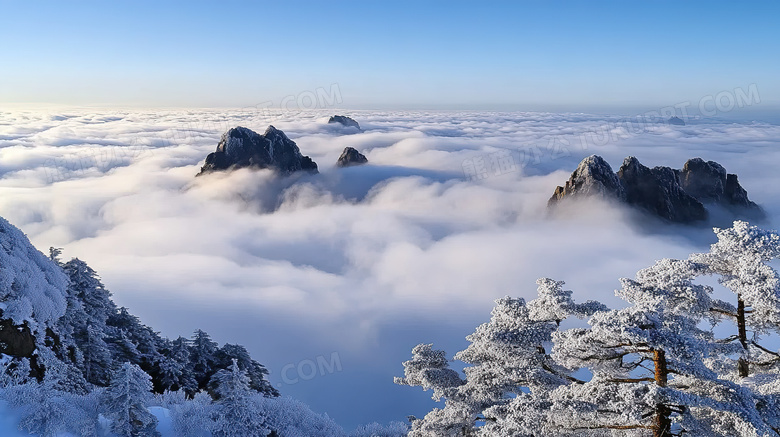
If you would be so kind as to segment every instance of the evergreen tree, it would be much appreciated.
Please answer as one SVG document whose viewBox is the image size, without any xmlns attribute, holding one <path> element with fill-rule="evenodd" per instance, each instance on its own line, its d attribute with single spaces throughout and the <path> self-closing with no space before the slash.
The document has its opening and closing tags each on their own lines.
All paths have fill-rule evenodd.
<svg viewBox="0 0 780 437">
<path fill-rule="evenodd" d="M 159 381 L 155 380 L 156 385 L 159 385 L 159 391 L 172 390 L 170 391 L 183 390 L 192 396 L 197 390 L 197 384 L 191 374 L 189 366 L 190 352 L 186 338 L 180 337 L 173 341 L 165 340 L 161 358 L 158 364 L 157 374 Z"/>
<path fill-rule="evenodd" d="M 157 333 L 147 326 L 142 324 L 138 318 L 130 313 L 127 308 L 122 307 L 111 315 L 107 321 L 109 329 L 109 341 L 116 344 L 115 350 L 119 355 L 115 356 L 115 360 L 122 362 L 127 361 L 140 365 L 145 371 L 149 372 L 160 359 L 159 349 L 163 341 Z"/>
<path fill-rule="evenodd" d="M 263 365 L 252 359 L 248 351 L 242 345 L 226 344 L 216 353 L 220 368 L 229 368 L 232 363 L 232 360 L 236 360 L 240 369 L 246 372 L 250 379 L 250 388 L 266 396 L 278 396 L 279 392 L 274 388 L 266 378 L 268 371 Z"/>
<path fill-rule="evenodd" d="M 710 296 L 711 288 L 691 282 L 704 269 L 703 265 L 689 261 L 662 260 L 652 267 L 639 272 L 636 280 L 623 279 L 623 289 L 617 292 L 633 306 L 627 308 L 596 313 L 589 320 L 590 328 L 576 328 L 556 333 L 553 358 L 570 368 L 586 367 L 594 376 L 583 384 L 572 384 L 558 388 L 552 394 L 547 432 L 563 435 L 588 433 L 594 435 L 619 433 L 623 435 L 641 435 L 649 430 L 654 437 L 669 437 L 682 434 L 715 436 L 752 435 L 766 435 L 773 431 L 758 414 L 752 393 L 733 383 L 721 379 L 705 365 L 704 358 L 724 347 L 715 341 L 711 332 L 700 327 L 713 304 Z"/>
<path fill-rule="evenodd" d="M 205 392 L 196 392 L 192 399 L 187 401 L 168 406 L 172 414 L 172 418 L 173 426 L 177 436 L 188 437 L 212 437 L 210 430 L 214 423 L 212 419 L 215 413 L 216 406 L 212 402 L 211 396 Z"/>
<path fill-rule="evenodd" d="M 777 271 L 767 263 L 780 257 L 780 235 L 774 231 L 766 231 L 742 221 L 736 221 L 731 229 L 715 229 L 718 240 L 708 253 L 694 254 L 691 258 L 704 264 L 707 268 L 706 273 L 718 276 L 718 282 L 734 293 L 736 306 L 723 303 L 712 306 L 712 311 L 733 321 L 736 328 L 735 334 L 722 341 L 737 343 L 741 348 L 737 361 L 719 359 L 712 363 L 718 367 L 720 372 L 728 371 L 727 366 L 732 364 L 741 379 L 755 372 L 775 372 L 780 370 L 780 353 L 771 350 L 761 343 L 761 336 L 780 333 L 780 277 Z"/>
<path fill-rule="evenodd" d="M 544 423 L 543 414 L 549 406 L 545 396 L 556 387 L 578 381 L 569 370 L 557 364 L 548 352 L 552 336 L 562 321 L 572 315 L 583 317 L 606 308 L 595 301 L 577 305 L 571 298 L 571 292 L 562 288 L 563 282 L 543 278 L 538 281 L 538 297 L 527 304 L 523 299 L 504 298 L 497 301 L 489 322 L 479 326 L 475 332 L 466 338 L 471 342 L 468 348 L 455 355 L 455 359 L 471 365 L 463 369 L 467 377 L 463 381 L 448 367 L 442 351 L 431 351 L 430 345 L 419 345 L 415 350 L 414 360 L 404 363 L 406 377 L 396 379 L 396 383 L 434 388 L 434 399 L 446 398 L 445 408 L 435 409 L 422 419 L 413 421 L 410 436 L 421 436 L 494 434 L 510 425 L 506 419 L 513 409 L 524 411 L 525 424 L 512 423 L 512 432 L 505 435 L 530 435 L 539 430 Z"/>
<path fill-rule="evenodd" d="M 110 298 L 110 293 L 105 289 L 96 272 L 83 261 L 77 258 L 75 258 L 62 265 L 62 268 L 69 278 L 68 294 L 76 296 L 81 303 L 86 316 L 86 320 L 81 325 L 91 325 L 104 332 L 108 317 L 115 312 L 116 308 Z"/>
<path fill-rule="evenodd" d="M 214 415 L 215 422 L 212 429 L 213 437 L 252 437 L 259 436 L 264 437 L 270 434 L 270 430 L 266 426 L 266 419 L 252 396 L 259 396 L 251 390 L 249 386 L 250 381 L 246 373 L 239 368 L 235 358 L 228 370 L 223 369 L 214 374 L 213 379 L 218 399 L 217 404 L 217 409 Z"/>
<path fill-rule="evenodd" d="M 473 411 L 456 389 L 464 383 L 457 372 L 449 368 L 449 362 L 444 351 L 433 349 L 432 344 L 419 344 L 412 351 L 412 359 L 403 363 L 404 369 L 404 377 L 395 377 L 394 382 L 400 385 L 418 386 L 426 390 L 432 390 L 432 398 L 437 401 L 445 398 L 445 407 L 441 409 L 435 409 L 426 415 L 424 419 L 412 418 L 412 430 L 409 436 L 446 435 L 468 435 L 474 424 Z"/>
<path fill-rule="evenodd" d="M 135 343 L 130 338 L 126 331 L 122 330 L 115 330 L 108 339 L 108 343 L 112 358 L 115 363 L 129 362 L 138 365 L 141 363 L 141 354 L 138 350 Z"/>
<path fill-rule="evenodd" d="M 205 389 L 211 377 L 216 370 L 215 366 L 218 362 L 217 354 L 218 346 L 205 331 L 199 329 L 194 332 L 190 345 L 190 370 L 197 384 L 199 389 Z"/>
<path fill-rule="evenodd" d="M 112 355 L 108 345 L 104 339 L 105 333 L 92 325 L 88 325 L 85 330 L 82 337 L 77 337 L 81 352 L 83 357 L 82 364 L 83 373 L 86 380 L 93 384 L 101 386 L 106 386 L 109 382 L 112 363 Z"/>
<path fill-rule="evenodd" d="M 112 374 L 111 383 L 105 393 L 105 416 L 111 420 L 111 431 L 120 436 L 160 436 L 156 430 L 157 418 L 149 412 L 145 405 L 149 399 L 152 388 L 151 377 L 135 364 L 126 362 Z"/>
</svg>

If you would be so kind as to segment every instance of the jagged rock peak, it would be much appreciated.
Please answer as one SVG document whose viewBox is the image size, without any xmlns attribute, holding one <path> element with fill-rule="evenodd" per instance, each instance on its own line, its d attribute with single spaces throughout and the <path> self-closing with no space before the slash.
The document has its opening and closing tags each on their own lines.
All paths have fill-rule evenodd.
<svg viewBox="0 0 780 437">
<path fill-rule="evenodd" d="M 578 166 L 564 186 L 558 186 L 553 195 L 548 202 L 548 207 L 567 197 L 573 197 L 597 195 L 606 198 L 613 198 L 621 200 L 625 197 L 625 192 L 612 168 L 602 157 L 596 155 L 592 155 L 585 158 Z"/>
<path fill-rule="evenodd" d="M 687 161 L 680 172 L 680 183 L 684 190 L 703 202 L 710 202 L 723 204 L 727 206 L 757 210 L 761 210 L 758 205 L 748 199 L 746 190 L 739 184 L 737 175 L 727 173 L 724 167 L 713 161 L 705 161 L 700 158 L 694 158 Z"/>
<path fill-rule="evenodd" d="M 573 173 L 564 187 L 557 187 L 547 205 L 552 206 L 566 198 L 586 197 L 596 195 L 619 201 L 642 209 L 654 215 L 669 221 L 681 223 L 692 223 L 708 219 L 708 211 L 704 204 L 716 204 L 725 207 L 734 214 L 760 219 L 764 217 L 763 210 L 756 204 L 748 199 L 747 192 L 740 185 L 736 175 L 730 174 L 717 162 L 695 158 L 687 161 L 681 171 L 663 166 L 649 168 L 641 164 L 638 159 L 632 156 L 627 157 L 616 174 L 612 173 L 611 167 L 600 157 L 594 155 L 584 159 Z"/>
<path fill-rule="evenodd" d="M 354 127 L 360 130 L 360 127 L 357 121 L 347 116 L 338 115 L 334 115 L 329 118 L 328 123 L 339 123 L 347 127 Z"/>
<path fill-rule="evenodd" d="M 317 173 L 317 164 L 307 156 L 302 155 L 296 143 L 288 138 L 283 132 L 271 125 L 261 135 L 247 128 L 239 126 L 228 130 L 223 134 L 215 152 L 209 154 L 199 174 L 235 168 L 249 167 L 273 169 L 284 175 L 299 171 L 306 171 L 312 173 Z"/>
<path fill-rule="evenodd" d="M 668 121 L 669 124 L 674 125 L 678 125 L 683 126 L 686 124 L 684 120 L 676 116 L 672 116 Z"/>
<path fill-rule="evenodd" d="M 727 176 L 725 168 L 716 162 L 712 161 L 705 161 L 700 158 L 694 158 L 687 161 L 680 172 L 680 183 L 684 190 L 698 199 L 704 202 L 709 201 L 720 201 L 724 194 Z"/>
<path fill-rule="evenodd" d="M 368 162 L 367 158 L 362 154 L 355 149 L 351 147 L 346 147 L 338 159 L 337 164 L 338 167 L 346 167 L 364 164 Z"/>
<path fill-rule="evenodd" d="M 624 161 L 617 174 L 620 181 L 626 191 L 625 201 L 629 204 L 639 207 L 659 217 L 673 222 L 690 223 L 707 219 L 708 215 L 706 210 L 702 203 L 694 197 L 684 191 L 680 185 L 676 171 L 668 167 L 659 166 L 651 169 L 643 165 L 634 157 L 628 157 Z"/>
</svg>

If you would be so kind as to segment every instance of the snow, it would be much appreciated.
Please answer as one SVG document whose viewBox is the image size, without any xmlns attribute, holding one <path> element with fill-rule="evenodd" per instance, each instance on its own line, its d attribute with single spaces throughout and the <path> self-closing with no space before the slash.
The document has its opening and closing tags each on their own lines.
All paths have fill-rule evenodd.
<svg viewBox="0 0 780 437">
<path fill-rule="evenodd" d="M 51 324 L 63 315 L 66 307 L 65 292 L 67 280 L 63 272 L 47 257 L 36 249 L 22 232 L 0 216 L 0 278 L 0 300 L 6 306 L 3 310 L 4 318 L 11 318 L 17 326 L 26 321 L 34 331 L 46 324 Z"/>
<path fill-rule="evenodd" d="M 152 406 L 154 407 L 149 407 L 149 411 L 157 418 L 158 422 L 157 427 L 157 431 L 160 432 L 162 437 L 177 437 L 173 427 L 172 419 L 170 410 L 166 408 L 158 406 Z"/>
<path fill-rule="evenodd" d="M 0 436 L 7 437 L 27 437 L 30 435 L 23 432 L 18 429 L 19 417 L 17 413 L 10 409 L 5 401 L 0 400 Z M 66 433 L 60 437 L 69 437 Z"/>
</svg>

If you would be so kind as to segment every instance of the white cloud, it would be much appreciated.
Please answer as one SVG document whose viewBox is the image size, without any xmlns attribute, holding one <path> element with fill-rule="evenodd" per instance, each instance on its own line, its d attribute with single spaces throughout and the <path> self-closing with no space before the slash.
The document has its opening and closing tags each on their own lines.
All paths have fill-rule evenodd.
<svg viewBox="0 0 780 437">
<path fill-rule="evenodd" d="M 767 207 L 773 222 L 780 212 L 776 188 L 780 126 L 697 121 L 684 127 L 659 126 L 638 134 L 610 126 L 614 138 L 600 146 L 580 147 L 578 138 L 619 119 L 581 114 L 352 112 L 365 131 L 348 134 L 329 124 L 325 113 L 274 114 L 209 111 L 91 112 L 85 109 L 56 112 L 0 112 L 0 214 L 28 234 L 39 249 L 65 246 L 65 255 L 81 257 L 98 271 L 117 300 L 167 336 L 185 335 L 197 328 L 207 329 L 221 342 L 242 342 L 275 373 L 288 363 L 339 350 L 350 385 L 333 375 L 281 389 L 346 422 L 396 419 L 424 412 L 426 394 L 392 387 L 391 378 L 416 342 L 433 341 L 452 348 L 463 345 L 463 337 L 488 316 L 493 299 L 506 295 L 532 297 L 537 276 L 549 276 L 565 281 L 580 299 L 598 298 L 613 302 L 618 277 L 629 276 L 659 257 L 681 257 L 706 248 L 711 232 L 686 228 L 640 229 L 625 218 L 630 213 L 610 205 L 592 204 L 549 217 L 544 205 L 554 189 L 586 154 L 602 154 L 616 170 L 625 156 L 636 155 L 644 164 L 678 167 L 695 155 L 721 162 L 730 172 L 736 172 L 753 199 Z M 194 178 L 206 155 L 214 149 L 224 128 L 241 125 L 261 131 L 270 123 L 283 130 L 320 166 L 321 174 L 276 180 L 268 172 L 243 170 Z M 524 169 L 477 181 L 464 180 L 463 162 L 507 149 L 524 160 Z M 344 169 L 333 168 L 343 147 L 352 146 L 366 153 L 371 165 Z M 363 405 L 364 390 L 381 391 L 396 400 L 392 407 Z M 336 406 L 314 390 L 337 391 L 351 400 Z"/>
</svg>

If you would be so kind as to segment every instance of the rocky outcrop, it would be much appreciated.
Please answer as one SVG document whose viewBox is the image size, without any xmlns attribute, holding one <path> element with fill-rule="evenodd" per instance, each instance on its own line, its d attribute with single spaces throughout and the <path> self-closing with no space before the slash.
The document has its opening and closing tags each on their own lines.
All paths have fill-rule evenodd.
<svg viewBox="0 0 780 437">
<path fill-rule="evenodd" d="M 611 167 L 604 159 L 597 155 L 593 155 L 584 159 L 573 173 L 564 186 L 558 186 L 553 195 L 548 202 L 548 206 L 551 206 L 564 198 L 587 196 L 598 196 L 604 198 L 623 200 L 625 197 L 625 191 Z"/>
<path fill-rule="evenodd" d="M 357 121 L 349 117 L 340 115 L 334 115 L 329 118 L 328 124 L 337 123 L 341 124 L 346 127 L 354 127 L 360 130 L 360 127 Z"/>
<path fill-rule="evenodd" d="M 683 126 L 685 125 L 685 121 L 679 117 L 673 116 L 667 122 L 671 125 L 676 125 Z"/>
<path fill-rule="evenodd" d="M 701 201 L 720 201 L 724 196 L 727 174 L 725 168 L 716 162 L 712 161 L 705 161 L 700 158 L 695 158 L 687 161 L 679 173 L 680 179 L 680 183 L 683 189 Z"/>
<path fill-rule="evenodd" d="M 0 319 L 0 354 L 10 355 L 16 357 L 23 357 L 30 358 L 37 347 L 35 338 L 27 324 L 19 325 L 14 325 L 10 319 Z"/>
<path fill-rule="evenodd" d="M 700 158 L 695 158 L 687 161 L 680 172 L 680 183 L 684 190 L 703 202 L 717 203 L 732 208 L 740 208 L 755 211 L 760 211 L 760 207 L 755 203 L 749 200 L 746 190 L 739 184 L 737 175 L 727 173 L 724 167 L 713 161 L 705 161 Z"/>
<path fill-rule="evenodd" d="M 680 185 L 676 171 L 668 167 L 655 167 L 651 169 L 643 165 L 634 157 L 628 157 L 624 161 L 617 174 L 621 184 L 626 190 L 625 201 L 629 204 L 639 207 L 657 216 L 669 221 L 683 223 L 690 223 L 707 219 L 707 212 L 703 204 L 693 196 L 685 192 Z"/>
<path fill-rule="evenodd" d="M 730 174 L 718 163 L 695 158 L 687 161 L 681 171 L 662 166 L 651 168 L 644 166 L 634 157 L 626 158 L 617 173 L 613 173 L 611 167 L 601 157 L 594 155 L 586 158 L 581 162 L 564 186 L 557 187 L 547 205 L 553 206 L 565 199 L 572 198 L 596 196 L 621 202 L 639 208 L 665 220 L 680 223 L 693 223 L 708 219 L 708 211 L 705 205 L 717 205 L 725 207 L 738 215 L 749 215 L 756 218 L 763 217 L 763 212 L 759 206 L 748 199 L 747 192 L 740 185 L 736 175 Z"/>
<path fill-rule="evenodd" d="M 262 136 L 247 128 L 239 126 L 228 130 L 222 137 L 215 152 L 208 154 L 205 163 L 198 175 L 215 171 L 227 170 L 233 168 L 249 167 L 274 170 L 284 175 L 299 171 L 306 171 L 312 173 L 318 173 L 317 164 L 307 156 L 302 155 L 296 143 L 291 140 L 281 131 L 270 125 Z"/>
<path fill-rule="evenodd" d="M 362 154 L 355 149 L 351 147 L 346 147 L 341 154 L 338 159 L 337 163 L 337 167 L 346 167 L 364 164 L 368 162 L 367 158 Z"/>
</svg>

